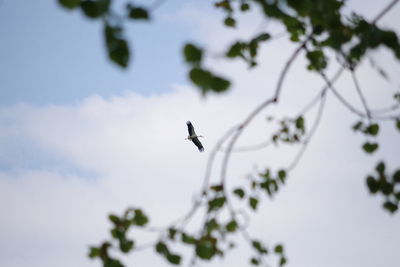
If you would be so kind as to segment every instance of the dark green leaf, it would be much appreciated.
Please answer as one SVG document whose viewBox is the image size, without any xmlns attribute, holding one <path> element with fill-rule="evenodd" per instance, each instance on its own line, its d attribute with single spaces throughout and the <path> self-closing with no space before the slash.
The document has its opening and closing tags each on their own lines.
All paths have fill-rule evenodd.
<svg viewBox="0 0 400 267">
<path fill-rule="evenodd" d="M 193 64 L 200 65 L 201 63 L 203 52 L 200 48 L 192 44 L 189 43 L 184 46 L 184 51 L 183 49 L 185 59 L 187 63 Z"/>
<path fill-rule="evenodd" d="M 260 264 L 260 260 L 254 257 L 253 256 L 250 260 L 250 263 L 253 265 L 259 265 Z"/>
<path fill-rule="evenodd" d="M 254 210 L 256 210 L 258 203 L 258 199 L 254 197 L 250 197 L 249 199 L 249 203 L 250 207 Z"/>
<path fill-rule="evenodd" d="M 379 125 L 377 124 L 372 124 L 370 125 L 366 128 L 364 132 L 367 134 L 374 136 L 376 136 L 378 134 L 379 130 Z"/>
<path fill-rule="evenodd" d="M 281 257 L 279 264 L 279 266 L 283 266 L 287 263 L 287 259 L 285 257 Z"/>
<path fill-rule="evenodd" d="M 248 11 L 250 8 L 249 4 L 245 3 L 242 3 L 240 6 L 240 10 L 243 12 Z"/>
<path fill-rule="evenodd" d="M 218 197 L 213 199 L 209 201 L 208 202 L 208 208 L 211 212 L 211 210 L 216 210 L 221 208 L 225 204 L 226 198 L 224 197 Z"/>
<path fill-rule="evenodd" d="M 378 145 L 377 143 L 373 143 L 367 142 L 362 146 L 363 150 L 367 153 L 371 153 L 370 154 L 374 152 L 378 149 Z"/>
<path fill-rule="evenodd" d="M 379 188 L 379 184 L 375 179 L 374 177 L 370 176 L 368 176 L 366 182 L 370 192 L 373 194 L 376 194 L 374 193 L 378 192 Z"/>
<path fill-rule="evenodd" d="M 211 88 L 213 91 L 218 93 L 226 91 L 229 87 L 231 82 L 223 78 L 217 76 L 213 76 L 211 80 Z"/>
<path fill-rule="evenodd" d="M 106 24 L 105 27 L 105 37 L 109 58 L 123 68 L 127 67 L 130 58 L 130 54 L 128 46 L 127 41 L 122 38 L 122 28 L 118 27 L 111 26 Z"/>
<path fill-rule="evenodd" d="M 397 119 L 396 122 L 396 127 L 400 132 L 400 119 Z"/>
<path fill-rule="evenodd" d="M 59 4 L 66 8 L 72 9 L 78 7 L 80 3 L 80 0 L 58 0 Z"/>
<path fill-rule="evenodd" d="M 397 200 L 400 201 L 400 192 L 398 192 L 394 194 Z"/>
<path fill-rule="evenodd" d="M 380 188 L 382 193 L 387 196 L 391 194 L 392 193 L 394 188 L 392 184 L 387 182 L 386 180 L 382 180 L 380 183 Z"/>
<path fill-rule="evenodd" d="M 169 254 L 169 250 L 167 246 L 164 242 L 160 241 L 156 244 L 156 251 L 160 254 L 165 255 Z"/>
<path fill-rule="evenodd" d="M 242 52 L 245 47 L 245 44 L 241 42 L 237 42 L 233 44 L 226 53 L 226 56 L 230 58 L 232 58 L 242 56 Z"/>
<path fill-rule="evenodd" d="M 279 170 L 278 173 L 278 177 L 282 183 L 285 183 L 286 175 L 286 171 L 284 170 Z"/>
<path fill-rule="evenodd" d="M 225 227 L 228 232 L 235 232 L 237 229 L 238 225 L 236 221 L 234 220 L 233 220 L 229 222 Z"/>
<path fill-rule="evenodd" d="M 327 61 L 324 54 L 321 50 L 314 50 L 316 51 L 307 52 L 307 55 L 306 55 L 309 60 L 308 70 L 313 70 L 320 71 L 326 68 L 327 64 Z"/>
<path fill-rule="evenodd" d="M 104 260 L 104 267 L 124 267 L 124 265 L 118 260 L 111 258 L 106 258 L 108 259 Z"/>
<path fill-rule="evenodd" d="M 275 253 L 280 254 L 284 253 L 283 252 L 283 246 L 281 244 L 277 244 L 279 245 L 276 245 L 274 249 Z"/>
<path fill-rule="evenodd" d="M 356 131 L 360 130 L 363 125 L 363 122 L 362 121 L 358 121 L 357 123 L 352 126 L 352 128 L 355 132 Z"/>
<path fill-rule="evenodd" d="M 97 18 L 101 16 L 105 13 L 106 13 L 109 7 L 110 1 L 111 0 L 100 0 L 96 1 L 88 0 L 83 0 L 85 1 L 81 1 L 80 5 L 82 10 L 87 17 L 92 18 Z"/>
<path fill-rule="evenodd" d="M 110 216 L 109 214 L 109 220 L 115 224 L 116 225 L 120 223 L 120 218 L 115 215 L 111 214 Z"/>
<path fill-rule="evenodd" d="M 134 242 L 130 240 L 123 239 L 121 240 L 120 241 L 120 250 L 125 253 L 129 252 L 133 247 L 134 246 Z"/>
<path fill-rule="evenodd" d="M 391 213 L 393 213 L 398 209 L 398 205 L 397 204 L 390 201 L 386 201 L 383 206 L 385 206 L 383 207 Z"/>
<path fill-rule="evenodd" d="M 232 192 L 240 198 L 243 199 L 245 195 L 245 193 L 243 189 L 241 188 L 237 188 Z"/>
<path fill-rule="evenodd" d="M 257 43 L 263 41 L 269 40 L 271 36 L 269 33 L 262 33 L 260 34 L 251 41 L 251 42 L 255 42 Z"/>
<path fill-rule="evenodd" d="M 144 8 L 140 7 L 134 7 L 130 5 L 128 5 L 129 13 L 129 18 L 139 20 L 147 20 L 150 18 L 149 15 L 148 11 Z"/>
<path fill-rule="evenodd" d="M 253 240 L 252 243 L 253 248 L 255 248 L 256 249 L 258 253 L 263 254 L 267 254 L 268 252 L 268 251 L 262 244 L 262 243 L 256 240 Z"/>
<path fill-rule="evenodd" d="M 174 240 L 177 232 L 178 231 L 174 228 L 169 228 L 168 231 L 168 235 L 169 239 Z"/>
<path fill-rule="evenodd" d="M 209 260 L 216 254 L 217 250 L 215 244 L 216 240 L 212 239 L 201 239 L 197 244 L 196 249 L 196 253 L 198 257 L 202 259 Z"/>
<path fill-rule="evenodd" d="M 88 256 L 91 258 L 99 257 L 101 252 L 99 248 L 95 247 L 90 247 L 89 254 Z"/>
<path fill-rule="evenodd" d="M 210 186 L 210 189 L 215 192 L 221 192 L 223 189 L 223 185 L 221 184 L 216 185 Z"/>
<path fill-rule="evenodd" d="M 207 232 L 210 233 L 215 230 L 219 228 L 220 226 L 218 222 L 217 222 L 215 218 L 212 219 L 206 222 L 205 227 Z"/>
<path fill-rule="evenodd" d="M 393 182 L 398 183 L 400 183 L 400 169 L 396 171 L 393 175 Z"/>
<path fill-rule="evenodd" d="M 231 17 L 227 17 L 224 21 L 224 24 L 229 27 L 235 27 L 236 25 L 236 20 Z"/>
<path fill-rule="evenodd" d="M 181 261 L 181 256 L 176 254 L 167 254 L 166 258 L 167 258 L 168 261 L 172 264 L 179 265 Z"/>
<path fill-rule="evenodd" d="M 138 226 L 143 226 L 147 224 L 149 220 L 147 216 L 139 209 L 135 209 L 134 211 L 135 215 L 133 219 L 133 224 L 137 225 Z"/>
<path fill-rule="evenodd" d="M 195 238 L 191 236 L 186 234 L 187 233 L 183 233 L 181 237 L 182 242 L 186 244 L 190 244 L 192 245 L 196 243 L 196 239 Z"/>
<path fill-rule="evenodd" d="M 383 163 L 382 161 L 378 163 L 376 167 L 377 172 L 382 175 L 383 175 L 385 170 L 385 166 L 384 161 Z"/>
</svg>

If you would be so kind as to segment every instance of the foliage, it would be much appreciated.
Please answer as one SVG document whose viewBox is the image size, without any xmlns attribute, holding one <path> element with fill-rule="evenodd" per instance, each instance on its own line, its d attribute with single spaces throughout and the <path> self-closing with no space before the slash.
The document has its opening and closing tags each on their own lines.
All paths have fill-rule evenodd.
<svg viewBox="0 0 400 267">
<path fill-rule="evenodd" d="M 194 266 L 197 259 L 207 261 L 223 256 L 236 246 L 232 237 L 239 233 L 252 249 L 254 254 L 249 257 L 249 263 L 253 265 L 266 265 L 267 260 L 273 252 L 278 258 L 278 266 L 284 266 L 287 262 L 284 246 L 280 244 L 268 246 L 261 241 L 251 237 L 247 232 L 246 224 L 233 206 L 232 196 L 240 202 L 246 203 L 248 212 L 257 212 L 263 194 L 271 198 L 286 184 L 289 173 L 298 163 L 319 124 L 324 108 L 327 91 L 331 91 L 336 98 L 357 117 L 357 121 L 352 127 L 355 132 L 361 134 L 365 139 L 360 148 L 368 155 L 373 155 L 380 148 L 376 140 L 380 132 L 380 125 L 386 121 L 394 122 L 395 127 L 400 131 L 400 114 L 393 114 L 400 106 L 400 94 L 396 93 L 393 98 L 395 105 L 383 111 L 374 111 L 369 108 L 356 77 L 357 66 L 366 58 L 371 51 L 381 48 L 390 50 L 396 59 L 400 61 L 400 43 L 396 32 L 379 27 L 377 23 L 399 0 L 391 1 L 371 22 L 355 12 L 346 17 L 342 11 L 346 1 L 342 0 L 221 0 L 213 3 L 215 8 L 223 12 L 222 24 L 234 30 L 240 22 L 237 18 L 239 14 L 258 9 L 267 20 L 273 20 L 284 26 L 291 42 L 298 46 L 289 58 L 279 77 L 274 95 L 267 99 L 253 110 L 246 119 L 225 135 L 217 145 L 210 157 L 211 163 L 216 152 L 222 149 L 222 145 L 226 140 L 227 144 L 223 160 L 220 184 L 208 185 L 209 176 L 205 176 L 205 184 L 201 191 L 201 197 L 184 218 L 164 228 L 156 229 L 149 227 L 149 219 L 141 209 L 127 209 L 122 216 L 110 215 L 108 219 L 112 222 L 111 238 L 98 246 L 90 248 L 89 257 L 101 259 L 103 266 L 112 267 L 124 266 L 122 262 L 110 254 L 112 249 L 127 253 L 144 248 L 136 245 L 136 241 L 128 236 L 132 229 L 141 229 L 159 232 L 159 238 L 150 246 L 169 263 L 176 265 L 181 264 L 184 258 L 177 252 L 178 242 L 194 252 L 190 264 Z M 325 81 L 325 86 L 317 96 L 296 116 L 277 121 L 278 127 L 266 144 L 284 145 L 289 144 L 302 146 L 290 166 L 275 171 L 271 168 L 250 176 L 248 186 L 234 188 L 230 191 L 226 186 L 226 170 L 237 139 L 257 114 L 267 106 L 278 103 L 283 82 L 291 65 L 302 51 L 305 56 L 308 70 L 317 74 Z M 109 59 L 123 69 L 128 67 L 132 57 L 131 49 L 124 33 L 124 28 L 127 21 L 139 22 L 148 21 L 152 18 L 153 6 L 140 6 L 128 0 L 121 13 L 114 12 L 112 0 L 58 0 L 59 4 L 70 10 L 79 9 L 87 18 L 98 21 L 104 25 L 104 39 Z M 222 77 L 205 65 L 204 60 L 207 56 L 207 49 L 198 44 L 186 43 L 183 47 L 183 56 L 188 68 L 188 78 L 203 94 L 227 92 L 232 84 L 228 77 Z M 398 210 L 400 195 L 398 184 L 400 183 L 400 168 L 390 174 L 384 162 L 380 161 L 375 168 L 375 173 L 367 176 L 366 183 L 371 194 L 380 194 L 384 197 L 383 208 L 392 214 Z M 266 45 L 275 38 L 270 33 L 262 32 L 247 40 L 238 40 L 226 45 L 227 49 L 222 53 L 224 58 L 242 60 L 251 68 L 257 67 L 260 47 Z M 333 84 L 339 78 L 343 71 L 349 72 L 352 76 L 356 90 L 363 104 L 364 111 L 359 110 L 337 92 Z M 202 207 L 205 220 L 197 232 L 186 232 L 185 225 Z M 331 80 L 323 72 L 329 67 L 330 60 L 327 55 L 334 53 L 342 68 Z M 318 114 L 311 126 L 306 124 L 304 114 L 319 102 Z M 386 73 L 372 62 L 373 66 L 383 78 L 388 79 Z M 224 212 L 229 214 L 229 218 L 222 219 Z M 254 148 L 260 150 L 265 145 Z"/>
</svg>

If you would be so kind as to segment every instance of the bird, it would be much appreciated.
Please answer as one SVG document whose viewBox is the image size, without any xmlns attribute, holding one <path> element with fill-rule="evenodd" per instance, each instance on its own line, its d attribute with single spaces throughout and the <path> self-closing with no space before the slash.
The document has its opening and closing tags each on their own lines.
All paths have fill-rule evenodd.
<svg viewBox="0 0 400 267">
<path fill-rule="evenodd" d="M 200 135 L 196 135 L 194 128 L 191 122 L 189 121 L 187 121 L 186 124 L 187 124 L 189 136 L 185 139 L 191 141 L 197 146 L 197 147 L 200 152 L 203 152 L 204 150 L 204 148 L 199 139 L 199 137 L 204 137 Z"/>
</svg>

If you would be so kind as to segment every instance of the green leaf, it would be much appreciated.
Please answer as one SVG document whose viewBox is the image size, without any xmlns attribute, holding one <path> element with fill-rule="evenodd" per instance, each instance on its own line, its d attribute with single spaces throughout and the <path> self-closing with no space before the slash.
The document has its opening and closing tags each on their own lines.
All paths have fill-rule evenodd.
<svg viewBox="0 0 400 267">
<path fill-rule="evenodd" d="M 400 192 L 395 193 L 394 195 L 399 202 L 400 200 Z"/>
<path fill-rule="evenodd" d="M 164 242 L 160 241 L 156 244 L 155 248 L 157 253 L 158 252 L 160 254 L 165 255 L 169 254 L 169 250 L 167 246 Z"/>
<path fill-rule="evenodd" d="M 280 259 L 279 266 L 283 266 L 287 263 L 287 259 L 285 257 L 281 257 Z"/>
<path fill-rule="evenodd" d="M 358 121 L 357 123 L 352 126 L 352 128 L 355 132 L 356 131 L 360 130 L 363 125 L 363 122 L 362 121 Z"/>
<path fill-rule="evenodd" d="M 236 25 L 236 21 L 235 19 L 231 17 L 227 17 L 224 21 L 224 24 L 229 27 L 235 27 Z"/>
<path fill-rule="evenodd" d="M 253 265 L 259 265 L 260 264 L 260 260 L 257 258 L 253 257 L 250 259 L 250 263 Z"/>
<path fill-rule="evenodd" d="M 106 13 L 109 7 L 110 1 L 111 0 L 100 0 L 96 1 L 88 0 L 83 0 L 85 1 L 81 1 L 80 5 L 82 10 L 87 17 L 92 18 L 97 18 L 101 16 Z"/>
<path fill-rule="evenodd" d="M 243 189 L 241 188 L 238 188 L 234 189 L 233 193 L 239 197 L 239 198 L 243 199 L 245 195 L 245 193 Z"/>
<path fill-rule="evenodd" d="M 237 229 L 238 225 L 236 221 L 235 220 L 231 220 L 225 227 L 228 232 L 235 232 Z"/>
<path fill-rule="evenodd" d="M 148 11 L 144 8 L 140 7 L 133 7 L 132 5 L 128 5 L 129 13 L 129 18 L 137 20 L 149 20 L 150 18 Z"/>
<path fill-rule="evenodd" d="M 258 203 L 259 202 L 257 198 L 253 197 L 250 197 L 249 199 L 249 203 L 250 207 L 254 210 L 256 210 Z"/>
<path fill-rule="evenodd" d="M 179 265 L 181 261 L 181 256 L 176 254 L 167 254 L 166 258 L 167 258 L 168 261 L 172 264 Z"/>
<path fill-rule="evenodd" d="M 120 249 L 121 251 L 125 253 L 127 253 L 133 248 L 134 244 L 134 242 L 130 240 L 129 240 L 124 239 L 120 240 L 120 245 L 119 243 Z"/>
<path fill-rule="evenodd" d="M 256 37 L 254 39 L 253 38 L 251 42 L 255 42 L 257 43 L 262 41 L 266 41 L 270 39 L 271 35 L 268 33 L 262 33 L 260 34 Z"/>
<path fill-rule="evenodd" d="M 383 207 L 391 213 L 393 213 L 398 209 L 398 205 L 397 204 L 390 201 L 386 201 L 383 206 Z"/>
<path fill-rule="evenodd" d="M 215 218 L 212 219 L 206 222 L 205 227 L 206 231 L 209 233 L 210 233 L 215 230 L 219 228 L 220 226 L 218 222 L 217 222 Z"/>
<path fill-rule="evenodd" d="M 376 167 L 376 171 L 380 174 L 383 175 L 385 170 L 385 163 L 381 161 L 381 162 L 378 163 Z"/>
<path fill-rule="evenodd" d="M 326 68 L 327 64 L 327 61 L 323 52 L 321 51 L 323 50 L 317 50 L 308 52 L 307 53 L 306 55 L 309 60 L 309 65 L 306 67 L 310 70 L 313 70 L 320 71 Z"/>
<path fill-rule="evenodd" d="M 377 124 L 373 124 L 369 125 L 365 130 L 364 133 L 374 136 L 376 136 L 378 134 L 379 130 L 379 125 Z"/>
<path fill-rule="evenodd" d="M 71 9 L 73 9 L 79 6 L 80 2 L 80 0 L 58 0 L 59 4 L 66 8 Z"/>
<path fill-rule="evenodd" d="M 127 41 L 122 38 L 122 28 L 115 26 L 111 26 L 106 24 L 104 29 L 105 35 L 106 46 L 108 51 L 109 58 L 121 67 L 126 68 L 128 64 L 130 58 L 130 54 L 128 46 Z"/>
<path fill-rule="evenodd" d="M 218 197 L 208 201 L 208 209 L 209 211 L 214 210 L 220 209 L 225 204 L 226 198 L 224 197 Z"/>
<path fill-rule="evenodd" d="M 286 171 L 284 170 L 279 170 L 278 173 L 278 177 L 282 183 L 283 184 L 285 183 L 286 175 Z"/>
<path fill-rule="evenodd" d="M 276 245 L 274 249 L 275 253 L 280 254 L 284 253 L 283 252 L 283 246 L 281 244 L 277 244 L 279 245 Z"/>
<path fill-rule="evenodd" d="M 374 152 L 378 149 L 378 143 L 374 143 L 366 142 L 362 147 L 365 152 L 368 153 L 372 154 Z"/>
<path fill-rule="evenodd" d="M 219 192 L 223 191 L 223 184 L 216 184 L 218 185 L 214 185 L 210 186 L 210 189 L 215 192 Z"/>
<path fill-rule="evenodd" d="M 218 93 L 226 91 L 230 86 L 230 81 L 227 80 L 223 78 L 217 76 L 213 76 L 211 80 L 211 88 L 213 91 Z"/>
<path fill-rule="evenodd" d="M 382 193 L 387 196 L 391 194 L 393 191 L 394 187 L 390 182 L 389 184 L 386 180 L 382 180 L 380 183 L 380 188 Z"/>
<path fill-rule="evenodd" d="M 181 239 L 183 243 L 193 245 L 195 244 L 197 240 L 192 236 L 185 234 L 187 233 L 182 233 Z"/>
<path fill-rule="evenodd" d="M 254 248 L 259 252 L 257 253 L 263 254 L 267 254 L 268 252 L 268 250 L 264 247 L 260 241 L 254 240 L 252 242 L 253 249 Z"/>
<path fill-rule="evenodd" d="M 242 3 L 240 6 L 240 10 L 243 12 L 248 11 L 250 8 L 249 4 L 245 3 Z"/>
<path fill-rule="evenodd" d="M 375 179 L 374 177 L 370 176 L 368 176 L 366 180 L 366 182 L 370 192 L 373 194 L 376 194 L 374 193 L 378 192 L 379 188 L 379 184 Z"/>
<path fill-rule="evenodd" d="M 396 127 L 400 132 L 400 119 L 397 119 L 396 122 Z"/>
<path fill-rule="evenodd" d="M 138 209 L 135 209 L 134 211 L 135 215 L 132 222 L 136 225 L 138 226 L 142 226 L 146 225 L 149 221 L 148 217 L 144 214 L 142 210 Z"/>
<path fill-rule="evenodd" d="M 202 60 L 203 50 L 198 47 L 190 43 L 189 43 L 185 45 L 183 51 L 185 59 L 185 61 L 191 64 L 193 64 L 200 65 Z"/>
<path fill-rule="evenodd" d="M 400 183 L 400 169 L 396 171 L 393 175 L 393 182 L 398 183 Z"/>
<path fill-rule="evenodd" d="M 99 257 L 101 253 L 100 249 L 96 247 L 90 247 L 89 254 L 88 256 L 91 258 Z"/>
<path fill-rule="evenodd" d="M 168 235 L 169 239 L 174 240 L 176 235 L 177 231 L 176 229 L 171 227 L 171 228 L 168 229 Z"/>
<path fill-rule="evenodd" d="M 242 53 L 245 47 L 245 44 L 241 42 L 235 42 L 229 49 L 226 53 L 226 57 L 231 58 L 240 57 L 238 56 L 243 56 Z"/>
<path fill-rule="evenodd" d="M 109 216 L 109 220 L 115 224 L 115 225 L 120 224 L 120 218 L 118 216 L 111 214 Z"/>
<path fill-rule="evenodd" d="M 196 253 L 198 257 L 202 259 L 209 260 L 216 254 L 217 250 L 215 245 L 217 240 L 209 238 L 204 238 L 206 239 L 202 239 L 197 243 L 196 248 Z"/>
</svg>

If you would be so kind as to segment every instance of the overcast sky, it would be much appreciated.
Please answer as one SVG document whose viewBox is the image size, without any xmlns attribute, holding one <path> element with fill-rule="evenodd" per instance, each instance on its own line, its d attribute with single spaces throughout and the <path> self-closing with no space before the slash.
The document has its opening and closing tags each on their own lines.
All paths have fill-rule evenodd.
<svg viewBox="0 0 400 267">
<path fill-rule="evenodd" d="M 110 212 L 121 213 L 127 206 L 142 207 L 150 216 L 152 226 L 164 226 L 189 210 L 202 185 L 207 159 L 212 148 L 227 129 L 244 118 L 258 103 L 272 95 L 280 70 L 295 47 L 284 37 L 272 41 L 260 50 L 260 67 L 250 72 L 242 62 L 223 61 L 218 55 L 233 40 L 240 38 L 246 39 L 263 30 L 277 35 L 283 30 L 273 23 L 265 23 L 255 13 L 241 18 L 237 31 L 223 28 L 221 13 L 208 4 L 197 1 L 167 1 L 155 11 L 152 23 L 127 24 L 127 36 L 133 48 L 133 60 L 128 70 L 121 70 L 107 60 L 99 23 L 85 19 L 80 12 L 61 9 L 55 1 L 2 0 L 0 4 L 0 226 L 0 251 L 1 265 L 7 267 L 100 266 L 100 262 L 87 259 L 88 246 L 99 243 L 108 237 L 109 224 L 106 218 Z M 355 267 L 399 266 L 400 215 L 390 215 L 381 208 L 382 198 L 368 194 L 365 178 L 379 160 L 385 159 L 390 172 L 399 166 L 400 136 L 392 123 L 381 124 L 379 151 L 371 156 L 364 154 L 360 148 L 365 138 L 349 130 L 358 119 L 338 102 L 333 95 L 328 95 L 324 117 L 300 164 L 289 176 L 288 182 L 273 200 L 263 198 L 257 213 L 252 215 L 249 233 L 269 244 L 284 243 L 290 267 Z M 269 115 L 280 116 L 296 114 L 323 87 L 323 82 L 317 75 L 306 72 L 303 54 L 292 68 L 285 82 L 279 106 L 266 109 L 254 122 L 238 142 L 239 146 L 265 142 L 274 127 L 264 119 Z M 191 40 L 213 51 L 207 61 L 208 66 L 234 81 L 232 92 L 219 96 L 211 95 L 205 98 L 187 81 L 181 55 L 182 43 Z M 357 73 L 371 109 L 389 106 L 393 94 L 400 88 L 399 67 L 391 53 L 380 50 L 370 56 L 388 72 L 390 80 L 386 81 L 365 61 Z M 233 155 L 228 172 L 228 186 L 246 185 L 246 175 L 268 167 L 276 169 L 289 165 L 300 147 L 283 147 Z M 122 260 L 129 266 L 167 266 L 166 262 L 150 250 L 134 254 Z M 245 245 L 241 245 L 223 260 L 213 260 L 212 266 L 245 266 L 251 254 Z M 370 19 L 389 1 L 371 1 L 349 1 L 346 12 L 356 9 Z M 349 75 L 345 73 L 336 86 L 357 108 L 363 109 Z M 186 120 L 192 120 L 198 134 L 202 134 L 205 150 L 202 154 L 186 140 Z M 396 6 L 379 24 L 400 32 L 400 6 Z M 139 243 L 155 240 L 156 236 L 131 233 L 140 237 Z M 307 116 L 308 128 L 316 115 L 315 107 Z M 221 153 L 212 176 L 217 181 Z M 332 75 L 336 66 L 333 61 L 327 73 Z M 185 265 L 190 255 L 185 253 Z"/>
</svg>

